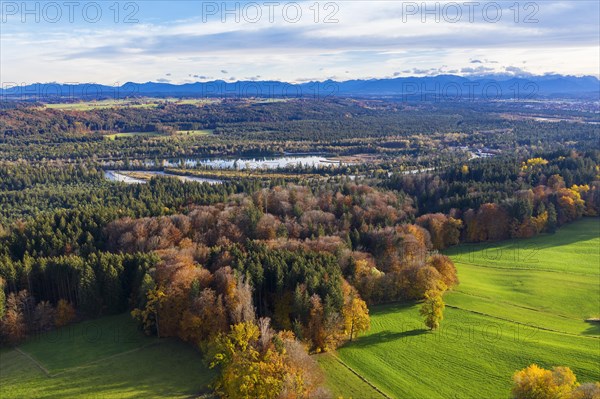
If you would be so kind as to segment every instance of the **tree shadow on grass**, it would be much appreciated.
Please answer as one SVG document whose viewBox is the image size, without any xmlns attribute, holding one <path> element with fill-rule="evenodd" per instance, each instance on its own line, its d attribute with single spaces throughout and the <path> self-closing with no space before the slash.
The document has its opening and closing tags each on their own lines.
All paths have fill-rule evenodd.
<svg viewBox="0 0 600 399">
<path fill-rule="evenodd" d="M 600 321 L 596 320 L 586 320 L 587 325 L 588 323 L 588 328 L 584 331 L 581 333 L 584 335 L 600 335 Z"/>
<path fill-rule="evenodd" d="M 425 329 L 415 329 L 406 331 L 398 332 L 394 332 L 387 330 L 361 337 L 357 340 L 347 344 L 346 347 L 359 348 L 364 348 L 373 345 L 377 345 L 383 343 L 394 341 L 402 339 L 410 339 L 416 337 L 420 337 L 429 332 L 429 330 Z"/>
</svg>

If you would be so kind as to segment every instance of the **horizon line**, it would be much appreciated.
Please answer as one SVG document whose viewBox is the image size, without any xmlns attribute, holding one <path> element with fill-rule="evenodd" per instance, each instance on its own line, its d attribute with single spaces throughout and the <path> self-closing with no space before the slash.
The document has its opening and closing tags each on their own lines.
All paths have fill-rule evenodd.
<svg viewBox="0 0 600 399">
<path fill-rule="evenodd" d="M 498 73 L 474 75 L 445 74 L 427 75 L 415 76 L 417 75 L 397 76 L 371 77 L 350 79 L 344 80 L 337 80 L 329 78 L 325 79 L 295 80 L 273 79 L 241 79 L 231 80 L 221 79 L 199 80 L 179 83 L 167 81 L 153 80 L 142 82 L 127 81 L 121 84 L 117 81 L 112 84 L 92 82 L 59 82 L 55 81 L 43 82 L 4 82 L 0 81 L 0 90 L 7 90 L 4 85 L 11 84 L 15 85 L 11 87 L 39 85 L 49 85 L 53 84 L 69 86 L 86 85 L 114 86 L 118 85 L 122 86 L 130 84 L 142 85 L 151 83 L 156 84 L 162 84 L 176 86 L 221 82 L 226 84 L 245 83 L 274 82 L 295 85 L 330 82 L 343 83 L 357 81 L 371 81 L 380 80 L 417 79 L 443 77 L 447 76 L 468 79 L 494 78 L 519 79 L 551 77 L 586 78 L 594 78 L 600 81 L 600 74 L 596 75 L 590 74 L 567 74 L 553 73 L 552 72 L 541 74 L 512 75 L 509 73 Z"/>
</svg>

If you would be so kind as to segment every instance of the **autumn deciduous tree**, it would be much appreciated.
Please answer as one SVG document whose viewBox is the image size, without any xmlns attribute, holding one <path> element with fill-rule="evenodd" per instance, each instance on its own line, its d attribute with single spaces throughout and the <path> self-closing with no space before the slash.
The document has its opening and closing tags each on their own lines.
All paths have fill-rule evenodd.
<svg viewBox="0 0 600 399">
<path fill-rule="evenodd" d="M 5 313 L 5 306 L 6 298 L 4 290 L 4 285 L 5 285 L 4 281 L 0 276 L 0 320 L 2 319 Z"/>
<path fill-rule="evenodd" d="M 347 303 L 343 309 L 344 322 L 345 326 L 345 331 L 348 336 L 351 342 L 355 336 L 370 329 L 370 320 L 366 303 L 361 298 L 353 298 Z"/>
<path fill-rule="evenodd" d="M 158 338 L 160 338 L 159 319 L 159 313 L 161 306 L 165 299 L 166 295 L 163 289 L 155 287 L 148 291 L 146 295 L 147 299 L 146 306 L 142 309 L 134 309 L 131 313 L 132 317 L 141 322 L 146 333 L 150 333 L 154 327 L 156 331 Z"/>
<path fill-rule="evenodd" d="M 252 323 L 241 323 L 231 326 L 230 332 L 217 338 L 215 346 L 215 353 L 210 364 L 211 368 L 221 366 L 221 373 L 214 386 L 215 390 L 221 397 L 230 399 L 275 398 L 281 389 L 282 385 L 282 376 L 273 376 L 274 369 L 266 370 L 261 361 L 261 355 L 255 346 L 260 336 L 259 327 Z M 266 359 L 273 365 L 281 367 L 280 359 L 276 359 L 272 354 L 267 354 Z"/>
<path fill-rule="evenodd" d="M 269 214 L 264 214 L 260 219 L 257 224 L 255 229 L 255 233 L 256 237 L 260 239 L 269 240 L 274 239 L 277 235 L 278 228 L 281 224 L 273 215 Z"/>
<path fill-rule="evenodd" d="M 317 353 L 324 352 L 335 349 L 343 340 L 343 320 L 338 313 L 327 310 L 318 294 L 313 294 L 310 298 L 309 322 L 305 330 L 305 336 L 309 339 L 312 344 L 312 349 Z"/>
<path fill-rule="evenodd" d="M 56 312 L 53 306 L 47 301 L 40 301 L 36 306 L 33 317 L 33 327 L 36 333 L 46 332 L 49 331 L 55 327 Z"/>
<path fill-rule="evenodd" d="M 10 293 L 6 300 L 6 309 L 4 317 L 0 321 L 0 331 L 3 341 L 4 341 L 11 345 L 15 345 L 21 342 L 27 336 L 27 327 L 19 298 L 21 294 Z"/>
<path fill-rule="evenodd" d="M 358 291 L 363 299 L 368 303 L 375 303 L 381 300 L 384 296 L 384 290 L 380 287 L 383 280 L 384 274 L 378 270 L 372 260 L 362 259 L 356 259 L 352 258 L 350 261 L 350 274 L 353 276 L 352 281 L 353 285 Z"/>
<path fill-rule="evenodd" d="M 460 240 L 460 233 L 462 226 L 462 221 L 440 213 L 423 215 L 416 219 L 416 223 L 429 231 L 431 237 L 431 241 L 434 248 L 439 250 L 447 248 L 449 246 L 458 244 Z"/>
<path fill-rule="evenodd" d="M 562 188 L 557 191 L 557 202 L 558 206 L 557 210 L 558 216 L 558 221 L 561 225 L 565 223 L 573 221 L 581 217 L 585 210 L 585 204 L 581 197 L 580 193 L 576 190 L 572 189 Z"/>
<path fill-rule="evenodd" d="M 585 201 L 585 215 L 590 216 L 598 216 L 600 213 L 600 181 L 594 181 L 591 185 L 575 186 L 571 188 L 579 191 L 583 200 Z"/>
<path fill-rule="evenodd" d="M 422 299 L 427 291 L 431 291 L 438 290 L 442 281 L 440 273 L 432 266 L 427 264 L 425 265 L 420 265 L 403 268 L 398 275 L 394 289 L 396 291 L 402 294 L 402 299 Z"/>
<path fill-rule="evenodd" d="M 563 177 L 557 174 L 555 174 L 549 177 L 547 181 L 547 186 L 553 189 L 554 190 L 558 190 L 564 188 L 565 188 L 565 182 Z"/>
<path fill-rule="evenodd" d="M 488 241 L 489 240 L 494 241 L 508 238 L 510 229 L 510 217 L 507 211 L 503 206 L 493 203 L 487 203 L 480 206 L 477 212 L 470 210 L 464 213 L 464 217 L 466 228 L 466 235 L 467 241 L 474 242 Z"/>
<path fill-rule="evenodd" d="M 585 383 L 580 385 L 572 391 L 571 395 L 568 399 L 600 399 L 600 382 L 593 383 Z"/>
<path fill-rule="evenodd" d="M 11 345 L 15 345 L 22 341 L 25 337 L 27 332 L 26 327 L 23 316 L 21 313 L 13 309 L 9 309 L 6 313 L 0 324 L 0 329 L 2 332 L 3 339 Z"/>
<path fill-rule="evenodd" d="M 308 323 L 306 336 L 310 339 L 316 351 L 319 352 L 326 348 L 325 325 L 325 319 L 324 310 L 321 298 L 317 294 L 313 294 L 310 299 L 310 304 L 309 323 Z"/>
<path fill-rule="evenodd" d="M 348 336 L 351 342 L 355 336 L 370 329 L 370 321 L 369 312 L 366 304 L 359 296 L 355 289 L 351 287 L 348 283 L 344 282 L 345 303 L 342 309 L 342 314 L 344 321 L 344 328 L 345 332 Z"/>
<path fill-rule="evenodd" d="M 58 301 L 56 308 L 55 320 L 54 320 L 56 327 L 61 327 L 67 325 L 72 322 L 75 318 L 76 314 L 75 315 L 75 310 L 72 305 L 67 301 L 63 299 Z"/>
<path fill-rule="evenodd" d="M 215 391 L 220 397 L 230 399 L 301 399 L 324 398 L 318 384 L 323 380 L 314 375 L 318 367 L 309 357 L 304 349 L 298 347 L 299 344 L 289 332 L 274 333 L 270 328 L 268 319 L 260 319 L 260 327 L 253 322 L 249 321 L 232 325 L 229 333 L 219 335 L 212 350 L 210 367 L 220 367 L 220 374 L 214 385 Z"/>
<path fill-rule="evenodd" d="M 208 340 L 222 332 L 227 331 L 229 325 L 228 323 L 227 312 L 224 304 L 222 295 L 218 295 L 212 288 L 205 288 L 194 301 L 192 305 L 193 315 L 199 318 L 198 324 L 194 331 L 195 336 L 186 338 L 189 340 L 193 339 Z"/>
<path fill-rule="evenodd" d="M 547 370 L 540 367 L 534 363 L 526 368 L 518 371 L 513 376 L 512 399 L 568 399 L 572 398 L 572 391 L 577 386 L 576 381 L 576 377 L 572 371 L 567 367 L 555 367 L 551 370 Z"/>
<path fill-rule="evenodd" d="M 426 326 L 431 330 L 435 330 L 439 327 L 440 323 L 443 319 L 443 311 L 445 307 L 442 295 L 443 295 L 443 290 L 430 290 L 425 293 L 425 299 L 420 309 L 420 313 L 425 319 L 424 321 Z"/>
<path fill-rule="evenodd" d="M 448 256 L 436 254 L 431 256 L 427 259 L 427 264 L 435 268 L 439 272 L 441 280 L 448 289 L 453 287 L 458 284 L 457 270 L 453 262 Z"/>
</svg>

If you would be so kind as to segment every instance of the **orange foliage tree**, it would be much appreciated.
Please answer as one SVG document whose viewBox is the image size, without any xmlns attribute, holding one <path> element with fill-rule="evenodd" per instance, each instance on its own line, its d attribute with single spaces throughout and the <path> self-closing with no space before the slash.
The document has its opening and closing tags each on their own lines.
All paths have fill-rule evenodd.
<svg viewBox="0 0 600 399">
<path fill-rule="evenodd" d="M 75 310 L 71 303 L 63 299 L 58 301 L 56 308 L 55 323 L 56 327 L 64 326 L 70 324 L 74 320 L 76 315 Z"/>
</svg>

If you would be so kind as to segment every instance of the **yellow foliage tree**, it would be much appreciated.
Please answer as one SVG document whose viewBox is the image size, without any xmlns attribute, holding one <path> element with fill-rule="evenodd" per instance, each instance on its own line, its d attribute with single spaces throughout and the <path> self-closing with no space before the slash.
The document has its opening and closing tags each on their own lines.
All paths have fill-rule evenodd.
<svg viewBox="0 0 600 399">
<path fill-rule="evenodd" d="M 576 190 L 563 188 L 557 191 L 559 216 L 559 222 L 562 224 L 578 219 L 583 215 L 585 208 L 585 203 L 581 197 L 580 193 Z"/>
<path fill-rule="evenodd" d="M 581 193 L 585 193 L 589 191 L 590 190 L 590 186 L 586 184 L 584 185 L 576 185 L 576 184 L 571 187 L 571 190 L 575 191 L 581 194 Z"/>
<path fill-rule="evenodd" d="M 131 312 L 132 318 L 139 320 L 142 324 L 146 333 L 150 333 L 153 326 L 155 326 L 158 338 L 160 338 L 159 319 L 159 312 L 162 302 L 166 299 L 166 295 L 160 287 L 156 287 L 156 288 L 149 290 L 146 295 L 147 299 L 146 306 L 142 309 L 135 309 Z"/>
<path fill-rule="evenodd" d="M 523 170 L 527 170 L 539 165 L 544 165 L 548 164 L 548 161 L 542 158 L 538 157 L 534 158 L 532 158 L 527 160 L 527 161 L 522 163 L 522 165 L 521 169 Z"/>
<path fill-rule="evenodd" d="M 370 329 L 370 320 L 368 308 L 365 302 L 356 294 L 347 299 L 342 310 L 342 314 L 344 319 L 344 327 L 345 333 L 349 336 L 349 340 L 352 341 L 355 336 Z"/>
<path fill-rule="evenodd" d="M 443 319 L 443 312 L 445 305 L 442 295 L 443 295 L 443 290 L 428 290 L 425 294 L 425 299 L 420 309 L 420 313 L 425 319 L 424 321 L 426 325 L 430 330 L 434 330 L 439 327 L 440 323 Z"/>
<path fill-rule="evenodd" d="M 530 218 L 532 219 L 533 226 L 534 224 L 536 231 L 537 235 L 538 234 L 544 230 L 547 224 L 548 220 L 548 213 L 549 212 L 545 211 L 538 216 Z"/>
<path fill-rule="evenodd" d="M 513 376 L 512 399 L 570 399 L 572 391 L 577 386 L 575 374 L 567 367 L 555 367 L 551 370 L 547 370 L 540 367 L 535 364 L 533 364 L 526 368 L 518 371 Z"/>
<path fill-rule="evenodd" d="M 314 397 L 317 381 L 309 375 L 317 366 L 308 356 L 304 347 L 299 347 L 299 342 L 288 332 L 276 334 L 269 328 L 268 321 L 262 323 L 260 327 L 251 321 L 232 325 L 229 334 L 220 334 L 216 341 L 211 364 L 211 368 L 220 367 L 221 373 L 214 385 L 215 390 L 220 397 L 230 399 L 308 399 Z"/>
<path fill-rule="evenodd" d="M 216 345 L 216 353 L 210 367 L 222 366 L 221 374 L 215 384 L 215 390 L 221 397 L 231 399 L 264 399 L 277 398 L 283 386 L 283 360 L 270 350 L 262 357 L 256 346 L 260 334 L 258 326 L 250 322 L 233 325 L 229 334 L 219 336 Z"/>
</svg>

